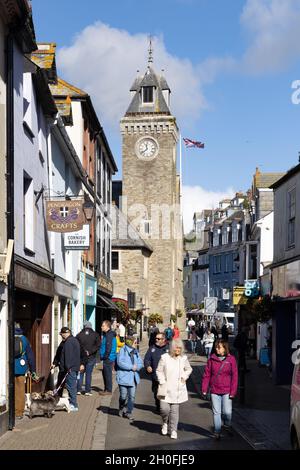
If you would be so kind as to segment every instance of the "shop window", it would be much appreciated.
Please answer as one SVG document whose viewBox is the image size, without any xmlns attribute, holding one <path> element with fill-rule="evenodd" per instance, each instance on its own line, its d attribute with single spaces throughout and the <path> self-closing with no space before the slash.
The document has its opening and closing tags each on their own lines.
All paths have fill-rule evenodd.
<svg viewBox="0 0 300 470">
<path fill-rule="evenodd" d="M 34 252 L 34 200 L 33 181 L 24 171 L 23 184 L 23 206 L 24 240 L 24 249 L 29 251 Z"/>
</svg>

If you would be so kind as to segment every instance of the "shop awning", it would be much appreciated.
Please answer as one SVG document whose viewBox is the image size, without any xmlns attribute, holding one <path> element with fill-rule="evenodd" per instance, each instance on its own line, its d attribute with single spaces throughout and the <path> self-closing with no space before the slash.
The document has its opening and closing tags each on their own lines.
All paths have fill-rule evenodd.
<svg viewBox="0 0 300 470">
<path fill-rule="evenodd" d="M 102 308 L 107 308 L 112 309 L 118 311 L 120 311 L 114 302 L 113 302 L 108 298 L 104 296 L 98 294 L 97 297 L 97 304 L 99 303 Z"/>
<path fill-rule="evenodd" d="M 186 314 L 187 316 L 192 315 L 202 315 L 204 313 L 204 309 L 195 309 L 188 311 Z"/>
</svg>

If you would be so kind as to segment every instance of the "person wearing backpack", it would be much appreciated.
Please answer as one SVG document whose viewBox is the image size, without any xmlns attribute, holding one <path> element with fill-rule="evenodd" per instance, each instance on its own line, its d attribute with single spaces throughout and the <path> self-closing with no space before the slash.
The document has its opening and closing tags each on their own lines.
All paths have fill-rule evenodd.
<svg viewBox="0 0 300 470">
<path fill-rule="evenodd" d="M 173 336 L 173 331 L 171 327 L 171 325 L 167 325 L 169 326 L 164 330 L 165 337 L 168 342 L 170 342 L 172 340 Z"/>
<path fill-rule="evenodd" d="M 25 404 L 25 374 L 30 371 L 34 379 L 36 377 L 35 360 L 33 352 L 31 348 L 28 340 L 23 333 L 19 323 L 15 323 L 15 357 L 14 362 L 15 384 L 15 415 L 16 419 L 22 419 L 24 414 Z"/>
</svg>

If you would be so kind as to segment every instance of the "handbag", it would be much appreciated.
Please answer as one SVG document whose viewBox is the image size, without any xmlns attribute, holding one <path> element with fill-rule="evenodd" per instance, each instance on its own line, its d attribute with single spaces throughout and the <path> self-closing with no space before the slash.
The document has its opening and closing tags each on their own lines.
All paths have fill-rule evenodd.
<svg viewBox="0 0 300 470">
<path fill-rule="evenodd" d="M 160 399 L 164 399 L 167 393 L 167 384 L 166 382 L 162 384 L 159 384 L 158 386 L 157 397 L 160 401 Z"/>
</svg>

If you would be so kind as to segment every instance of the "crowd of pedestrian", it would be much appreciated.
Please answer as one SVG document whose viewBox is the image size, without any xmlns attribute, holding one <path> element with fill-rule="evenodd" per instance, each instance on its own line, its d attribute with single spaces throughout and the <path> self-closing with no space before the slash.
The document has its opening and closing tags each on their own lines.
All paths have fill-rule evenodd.
<svg viewBox="0 0 300 470">
<path fill-rule="evenodd" d="M 180 404 L 189 400 L 186 383 L 192 371 L 177 325 L 169 325 L 161 332 L 156 324 L 149 331 L 149 346 L 143 361 L 138 350 L 138 339 L 127 328 L 127 336 L 124 325 L 104 320 L 101 326 L 101 337 L 93 328 L 91 322 L 85 320 L 82 330 L 74 337 L 69 327 L 62 327 L 60 333 L 62 340 L 57 349 L 51 368 L 59 368 L 56 390 L 61 397 L 65 386 L 68 392 L 71 411 L 78 411 L 77 395 L 92 396 L 92 375 L 98 353 L 103 365 L 102 369 L 104 389 L 98 393 L 102 396 L 111 395 L 113 387 L 113 370 L 116 370 L 116 379 L 119 389 L 119 416 L 132 421 L 137 387 L 140 381 L 139 373 L 143 367 L 151 380 L 156 412 L 161 415 L 162 423 L 161 432 L 163 436 L 169 434 L 172 439 L 177 439 L 177 432 Z M 232 401 L 237 393 L 238 369 L 235 357 L 230 353 L 228 343 L 228 333 L 222 328 L 222 339 L 218 338 L 218 333 L 211 328 L 205 328 L 203 324 L 198 325 L 191 319 L 188 323 L 188 338 L 191 352 L 195 354 L 199 340 L 203 347 L 202 353 L 206 355 L 207 361 L 202 380 L 202 390 L 203 398 L 211 397 L 211 402 L 214 427 L 214 437 L 220 440 L 223 415 L 225 429 L 231 433 Z M 29 371 L 36 378 L 34 356 L 28 340 L 23 334 L 20 325 L 16 325 L 15 364 L 16 416 L 21 418 L 24 412 L 25 376 Z M 244 367 L 244 355 L 246 340 L 246 331 L 242 330 L 236 338 L 235 345 L 239 355 L 239 365 Z"/>
</svg>

